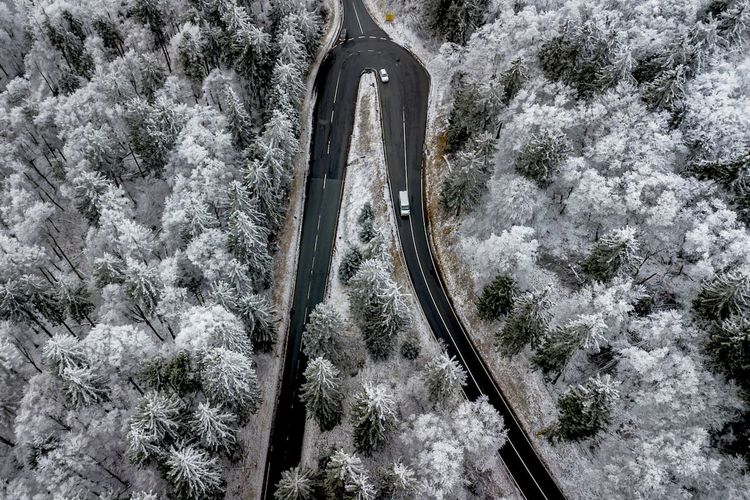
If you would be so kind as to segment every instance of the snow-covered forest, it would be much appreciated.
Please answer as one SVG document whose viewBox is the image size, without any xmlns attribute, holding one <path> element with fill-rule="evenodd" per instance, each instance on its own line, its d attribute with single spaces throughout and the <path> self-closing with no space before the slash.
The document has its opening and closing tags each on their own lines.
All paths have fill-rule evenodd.
<svg viewBox="0 0 750 500">
<path fill-rule="evenodd" d="M 452 255 L 451 283 L 466 284 L 451 291 L 463 302 L 462 313 L 474 326 L 476 342 L 492 343 L 498 363 L 526 375 L 506 387 L 538 384 L 543 390 L 511 389 L 541 399 L 522 406 L 555 410 L 523 417 L 551 451 L 544 453 L 570 495 L 593 498 L 748 498 L 750 357 L 750 240 L 748 208 L 750 201 L 750 6 L 746 0 L 592 0 L 440 0 L 371 2 L 396 12 L 394 29 L 427 48 L 420 52 L 433 70 L 433 85 L 448 95 L 435 109 L 438 181 L 435 185 L 436 240 Z"/>
<path fill-rule="evenodd" d="M 223 496 L 227 483 L 226 471 L 268 439 L 264 434 L 249 442 L 242 437 L 263 399 L 256 360 L 276 342 L 279 316 L 271 301 L 279 230 L 288 204 L 293 159 L 299 150 L 300 110 L 312 57 L 316 52 L 327 13 L 321 3 L 304 0 L 237 1 L 233 0 L 41 0 L 0 2 L 0 386 L 0 499 L 51 498 L 215 498 Z M 278 373 L 265 373 L 274 386 Z"/>
</svg>

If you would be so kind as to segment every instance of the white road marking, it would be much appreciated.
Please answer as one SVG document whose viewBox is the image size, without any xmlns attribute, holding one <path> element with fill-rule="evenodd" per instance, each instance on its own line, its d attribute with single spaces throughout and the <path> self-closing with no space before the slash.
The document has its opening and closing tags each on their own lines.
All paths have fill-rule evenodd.
<svg viewBox="0 0 750 500">
<path fill-rule="evenodd" d="M 352 6 L 354 9 L 354 10 L 358 25 L 359 25 L 360 31 L 362 34 L 364 33 L 356 7 L 356 5 L 352 4 Z"/>
<path fill-rule="evenodd" d="M 327 180 L 327 171 L 324 175 L 324 179 L 323 188 L 325 191 Z M 329 144 L 330 146 L 330 142 L 329 140 Z"/>
<path fill-rule="evenodd" d="M 336 84 L 334 97 L 333 102 L 335 104 L 337 99 L 337 95 L 340 81 L 341 74 L 343 67 L 344 66 L 340 67 L 338 75 Z"/>
<path fill-rule="evenodd" d="M 336 108 L 332 109 L 330 121 L 332 126 L 333 123 L 333 120 L 335 109 Z"/>
<path fill-rule="evenodd" d="M 330 138 L 327 144 L 327 154 L 330 154 Z"/>
</svg>

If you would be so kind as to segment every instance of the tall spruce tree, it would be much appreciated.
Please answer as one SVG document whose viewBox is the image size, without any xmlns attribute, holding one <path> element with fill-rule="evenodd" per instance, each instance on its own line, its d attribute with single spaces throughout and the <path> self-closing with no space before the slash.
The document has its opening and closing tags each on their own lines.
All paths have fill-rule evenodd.
<svg viewBox="0 0 750 500">
<path fill-rule="evenodd" d="M 579 441 L 594 437 L 609 424 L 614 403 L 618 395 L 616 384 L 609 375 L 598 376 L 590 378 L 584 385 L 579 385 L 570 389 L 558 399 L 557 405 L 560 415 L 558 423 L 542 431 L 552 443 L 561 440 L 570 441 Z"/>
<path fill-rule="evenodd" d="M 329 431 L 340 423 L 343 411 L 343 395 L 340 389 L 340 372 L 331 362 L 322 357 L 317 357 L 310 361 L 304 373 L 305 379 L 301 389 L 301 400 L 305 403 L 309 415 L 313 417 L 322 431 Z"/>
<path fill-rule="evenodd" d="M 528 344 L 533 348 L 537 347 L 546 334 L 549 317 L 549 307 L 548 290 L 532 292 L 527 292 L 516 299 L 512 310 L 502 329 L 496 335 L 497 346 L 504 355 L 511 356 L 520 353 Z"/>
<path fill-rule="evenodd" d="M 487 186 L 491 173 L 486 162 L 474 151 L 461 151 L 455 157 L 452 163 L 450 172 L 442 183 L 440 194 L 440 202 L 445 211 L 457 217 L 464 213 L 469 213 L 477 206 L 482 196 L 487 190 Z"/>
<path fill-rule="evenodd" d="M 345 329 L 345 325 L 342 317 L 331 303 L 324 302 L 315 306 L 308 318 L 308 322 L 302 337 L 304 354 L 310 359 L 324 357 L 335 365 L 340 366 L 344 356 L 340 339 Z"/>
<path fill-rule="evenodd" d="M 423 377 L 428 390 L 429 399 L 435 405 L 450 405 L 459 396 L 462 386 L 465 385 L 467 375 L 465 371 L 454 357 L 450 357 L 445 353 L 441 353 L 431 359 L 425 367 Z"/>
<path fill-rule="evenodd" d="M 693 307 L 698 315 L 705 319 L 712 320 L 725 319 L 734 314 L 741 314 L 748 311 L 750 303 L 750 275 L 743 271 L 727 271 L 716 275 L 710 280 L 705 281 L 700 292 L 693 303 Z"/>
<path fill-rule="evenodd" d="M 324 486 L 327 499 L 335 500 L 371 500 L 375 498 L 375 490 L 371 483 L 368 475 L 359 457 L 354 454 L 348 454 L 341 449 L 333 453 L 327 461 L 324 472 Z"/>
<path fill-rule="evenodd" d="M 516 159 L 515 166 L 517 173 L 535 182 L 541 188 L 547 187 L 552 181 L 570 149 L 564 135 L 558 132 L 545 131 L 533 136 L 529 142 L 524 146 Z"/>
<path fill-rule="evenodd" d="M 609 281 L 620 273 L 630 271 L 635 262 L 639 245 L 633 228 L 627 226 L 620 229 L 611 231 L 602 237 L 592 248 L 588 256 L 581 265 L 582 272 L 591 279 L 603 282 Z"/>
<path fill-rule="evenodd" d="M 368 382 L 364 384 L 361 390 L 355 395 L 351 411 L 351 420 L 353 428 L 355 448 L 368 455 L 382 447 L 388 440 L 397 423 L 396 404 L 392 396 L 383 385 L 376 385 Z"/>
<path fill-rule="evenodd" d="M 350 282 L 351 309 L 360 327 L 369 353 L 376 359 L 387 359 L 392 352 L 396 336 L 408 326 L 407 308 L 404 297 L 398 286 L 393 280 L 388 267 L 385 262 L 375 259 L 371 259 L 362 264 L 360 269 Z"/>
<path fill-rule="evenodd" d="M 481 295 L 477 300 L 476 305 L 479 317 L 484 320 L 495 320 L 499 319 L 510 312 L 513 306 L 514 301 L 519 292 L 518 287 L 514 279 L 510 276 L 501 274 L 496 276 L 483 290 Z"/>
<path fill-rule="evenodd" d="M 299 467 L 295 467 L 282 472 L 280 481 L 277 483 L 274 495 L 274 500 L 314 500 L 316 491 L 316 481 L 313 471 L 306 468 L 300 469 Z"/>
</svg>

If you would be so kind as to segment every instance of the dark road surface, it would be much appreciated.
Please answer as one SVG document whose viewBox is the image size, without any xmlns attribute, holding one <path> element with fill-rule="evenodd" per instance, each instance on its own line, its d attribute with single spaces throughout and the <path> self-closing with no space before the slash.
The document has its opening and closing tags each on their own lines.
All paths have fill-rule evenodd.
<svg viewBox="0 0 750 500">
<path fill-rule="evenodd" d="M 361 0 L 343 0 L 344 27 L 349 39 L 333 47 L 322 63 L 315 81 L 317 99 L 314 110 L 310 166 L 307 182 L 298 265 L 284 361 L 284 368 L 267 458 L 262 497 L 270 499 L 283 470 L 296 466 L 300 460 L 305 422 L 305 408 L 298 396 L 306 360 L 301 350 L 302 334 L 309 312 L 324 299 L 331 260 L 360 77 L 364 71 L 386 68 L 391 82 L 384 84 L 379 82 L 385 151 L 393 205 L 398 210 L 398 191 L 408 189 L 412 215 L 406 219 L 397 215 L 398 231 L 406 264 L 419 302 L 436 337 L 444 341 L 449 354 L 456 357 L 468 372 L 466 395 L 472 400 L 484 394 L 503 416 L 508 430 L 508 443 L 500 450 L 500 454 L 521 493 L 528 499 L 556 499 L 564 497 L 538 456 L 466 333 L 442 286 L 429 244 L 422 194 L 422 162 L 430 79 L 426 71 L 410 53 L 390 40 L 369 15 Z"/>
</svg>

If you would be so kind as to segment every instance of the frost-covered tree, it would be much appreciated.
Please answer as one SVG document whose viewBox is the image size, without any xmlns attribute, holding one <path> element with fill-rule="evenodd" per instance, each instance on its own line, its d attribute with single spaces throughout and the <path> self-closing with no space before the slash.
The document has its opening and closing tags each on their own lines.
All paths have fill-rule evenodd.
<svg viewBox="0 0 750 500">
<path fill-rule="evenodd" d="M 244 149 L 250 145 L 253 139 L 252 122 L 250 117 L 246 110 L 244 105 L 230 85 L 226 85 L 223 90 L 222 100 L 224 113 L 227 118 L 227 126 L 232 135 L 233 143 L 236 148 L 240 150 Z"/>
<path fill-rule="evenodd" d="M 361 390 L 354 396 L 351 411 L 351 420 L 353 428 L 355 446 L 360 451 L 368 455 L 385 445 L 397 423 L 396 404 L 392 394 L 382 385 L 376 385 L 368 382 L 364 384 Z"/>
<path fill-rule="evenodd" d="M 201 499 L 222 498 L 224 494 L 224 485 L 216 458 L 212 458 L 207 452 L 193 446 L 188 445 L 181 447 L 171 447 L 164 463 L 167 469 L 166 475 L 178 495 L 182 498 L 197 500 Z"/>
<path fill-rule="evenodd" d="M 357 274 L 361 265 L 365 258 L 361 250 L 357 246 L 353 246 L 346 249 L 338 268 L 338 276 L 340 281 L 345 284 L 348 284 L 352 277 Z"/>
<path fill-rule="evenodd" d="M 480 90 L 478 86 L 473 84 L 467 84 L 461 86 L 456 94 L 449 118 L 448 127 L 446 131 L 446 151 L 449 153 L 455 153 L 462 149 L 471 137 L 473 131 L 480 130 L 484 125 L 486 118 L 482 104 L 482 100 Z"/>
<path fill-rule="evenodd" d="M 304 373 L 305 381 L 301 388 L 301 399 L 306 405 L 307 411 L 315 420 L 322 431 L 329 431 L 340 422 L 343 411 L 343 395 L 340 388 L 340 372 L 331 362 L 322 357 L 318 357 L 310 360 Z"/>
<path fill-rule="evenodd" d="M 469 213 L 476 207 L 482 196 L 487 190 L 487 183 L 491 174 L 485 159 L 473 151 L 461 151 L 455 157 L 451 165 L 450 171 L 441 185 L 440 197 L 441 205 L 446 212 L 457 217 L 464 213 Z"/>
<path fill-rule="evenodd" d="M 500 77 L 500 83 L 503 89 L 502 102 L 507 105 L 511 102 L 521 89 L 527 78 L 526 69 L 523 60 L 520 58 L 516 58 L 511 63 L 507 70 L 502 73 Z"/>
<path fill-rule="evenodd" d="M 107 397 L 106 379 L 89 366 L 88 365 L 74 368 L 70 367 L 64 369 L 60 376 L 63 383 L 63 393 L 66 401 L 71 407 L 76 408 L 86 406 L 104 401 Z"/>
<path fill-rule="evenodd" d="M 707 349 L 712 358 L 715 365 L 730 378 L 734 379 L 740 384 L 746 387 L 750 384 L 750 320 L 741 315 L 734 315 L 714 326 L 709 338 Z"/>
<path fill-rule="evenodd" d="M 376 236 L 378 232 L 374 225 L 374 212 L 371 204 L 368 200 L 362 207 L 358 216 L 359 233 L 358 235 L 361 241 L 366 244 L 372 240 Z"/>
<path fill-rule="evenodd" d="M 593 246 L 589 254 L 581 265 L 581 269 L 585 275 L 594 280 L 605 282 L 611 281 L 617 274 L 630 272 L 636 260 L 639 247 L 634 228 L 627 226 L 620 229 L 614 230 L 606 234 L 597 242 Z"/>
<path fill-rule="evenodd" d="M 579 349 L 590 349 L 594 352 L 599 352 L 599 344 L 605 340 L 604 332 L 608 329 L 601 313 L 586 315 L 582 315 L 570 321 L 563 326 L 553 329 L 541 342 L 532 359 L 532 363 L 544 373 L 549 379 L 556 380 L 563 370 L 574 353 Z"/>
<path fill-rule="evenodd" d="M 316 486 L 316 482 L 313 471 L 309 470 L 311 469 L 295 467 L 282 472 L 281 478 L 277 484 L 274 496 L 274 500 L 312 500 L 315 498 Z"/>
<path fill-rule="evenodd" d="M 128 452 L 131 460 L 138 464 L 145 464 L 161 456 L 166 450 L 168 445 L 178 437 L 183 418 L 184 405 L 177 395 L 155 391 L 145 393 L 137 410 L 131 419 L 127 436 Z"/>
<path fill-rule="evenodd" d="M 565 159 L 569 149 L 565 136 L 561 133 L 546 130 L 533 136 L 529 142 L 523 147 L 516 159 L 515 164 L 516 171 L 521 175 L 533 181 L 541 188 L 547 187 L 553 180 L 560 166 Z"/>
<path fill-rule="evenodd" d="M 406 315 L 407 307 L 403 296 L 397 284 L 393 281 L 386 263 L 376 259 L 372 259 L 363 263 L 356 275 L 350 281 L 350 292 L 352 312 L 360 327 L 369 353 L 376 359 L 385 359 L 391 354 L 396 336 L 405 329 L 409 322 Z"/>
<path fill-rule="evenodd" d="M 369 476 L 364 468 L 360 459 L 354 454 L 347 454 L 341 448 L 332 454 L 328 460 L 324 472 L 324 488 L 328 499 L 356 500 L 371 500 L 375 498 L 375 490 L 370 481 Z"/>
<path fill-rule="evenodd" d="M 424 4 L 423 13 L 425 24 L 433 33 L 452 43 L 465 44 L 473 32 L 483 25 L 486 12 L 490 3 L 488 0 L 429 0 Z"/>
<path fill-rule="evenodd" d="M 415 335 L 408 335 L 404 340 L 400 348 L 400 354 L 406 359 L 410 360 L 414 360 L 418 358 L 420 353 L 420 343 L 418 337 Z"/>
<path fill-rule="evenodd" d="M 235 211 L 230 215 L 229 222 L 230 235 L 228 241 L 228 247 L 231 254 L 248 266 L 248 272 L 251 279 L 259 288 L 268 286 L 270 282 L 272 260 L 268 252 L 268 234 L 266 228 L 256 222 L 246 212 Z M 260 219 L 260 215 L 256 214 L 256 220 Z"/>
<path fill-rule="evenodd" d="M 389 467 L 384 475 L 383 482 L 380 490 L 380 494 L 387 498 L 395 500 L 405 500 L 413 497 L 417 494 L 418 488 L 418 482 L 414 470 L 400 461 L 396 461 Z"/>
<path fill-rule="evenodd" d="M 609 424 L 614 402 L 619 395 L 616 389 L 617 384 L 608 375 L 598 376 L 590 378 L 584 385 L 579 385 L 570 389 L 558 399 L 557 405 L 560 415 L 558 422 L 550 428 L 545 429 L 544 433 L 551 442 L 562 440 L 571 441 L 581 441 L 595 436 Z"/>
<path fill-rule="evenodd" d="M 513 306 L 514 301 L 519 292 L 518 287 L 514 279 L 507 275 L 499 274 L 484 288 L 476 303 L 477 311 L 480 318 L 486 320 L 495 320 L 499 319 L 510 312 Z"/>
<path fill-rule="evenodd" d="M 193 351 L 199 351 L 214 347 L 220 347 L 249 356 L 253 351 L 253 345 L 242 324 L 236 316 L 219 305 L 194 306 L 183 313 L 180 324 L 180 330 L 175 339 L 175 343 L 178 348 Z"/>
<path fill-rule="evenodd" d="M 512 310 L 502 329 L 496 334 L 496 342 L 499 349 L 504 355 L 512 356 L 521 352 L 528 345 L 535 349 L 545 336 L 550 317 L 549 311 L 550 303 L 547 290 L 528 292 L 521 295 L 515 300 Z"/>
<path fill-rule="evenodd" d="M 235 448 L 237 444 L 237 435 L 236 417 L 230 413 L 218 407 L 211 406 L 209 403 L 201 402 L 194 411 L 191 422 L 191 428 L 195 431 L 201 442 L 207 449 L 215 451 L 221 451 L 225 453 L 231 453 Z"/>
<path fill-rule="evenodd" d="M 346 328 L 342 317 L 331 303 L 324 302 L 315 306 L 308 318 L 308 322 L 302 337 L 304 354 L 310 359 L 316 358 L 321 356 L 332 362 L 335 366 L 339 366 L 344 358 L 340 339 Z"/>
<path fill-rule="evenodd" d="M 57 334 L 47 341 L 44 346 L 42 353 L 45 364 L 55 373 L 60 375 L 68 369 L 75 369 L 88 365 L 84 351 L 84 347 L 77 338 L 72 335 L 66 333 L 64 334 Z"/>
<path fill-rule="evenodd" d="M 560 80 L 576 89 L 579 97 L 587 98 L 606 89 L 612 82 L 608 79 L 603 78 L 605 71 L 611 64 L 614 34 L 606 30 L 593 21 L 588 21 L 577 27 L 573 28 L 566 26 L 562 34 L 543 44 L 538 55 L 540 63 L 547 78 L 554 80 Z"/>
<path fill-rule="evenodd" d="M 743 271 L 730 271 L 720 273 L 704 283 L 700 292 L 694 301 L 693 306 L 697 314 L 706 319 L 713 320 L 724 319 L 734 314 L 744 313 L 748 307 L 748 299 L 750 295 L 750 275 Z"/>
<path fill-rule="evenodd" d="M 646 86 L 643 93 L 643 101 L 648 105 L 650 109 L 663 109 L 675 112 L 680 112 L 682 108 L 685 91 L 685 86 L 688 70 L 684 65 L 678 65 L 677 67 L 665 70 L 655 79 Z"/>
<path fill-rule="evenodd" d="M 125 291 L 128 297 L 131 301 L 139 316 L 149 315 L 155 310 L 160 296 L 161 282 L 156 268 L 139 262 L 129 258 L 124 273 L 124 281 Z"/>
<path fill-rule="evenodd" d="M 426 364 L 423 375 L 429 398 L 434 405 L 448 405 L 453 402 L 456 397 L 458 397 L 463 385 L 466 383 L 466 372 L 454 357 L 450 357 L 445 353 L 441 353 L 434 357 Z"/>
<path fill-rule="evenodd" d="M 213 404 L 224 406 L 234 411 L 242 422 L 259 408 L 261 400 L 261 394 L 255 370 L 251 359 L 242 354 L 222 348 L 212 348 L 205 356 L 202 363 L 201 381 L 203 389 L 207 397 Z"/>
<path fill-rule="evenodd" d="M 85 318 L 92 326 L 93 324 L 89 316 L 94 311 L 95 307 L 91 300 L 88 289 L 84 283 L 70 276 L 59 280 L 57 284 L 56 299 L 62 309 L 68 317 L 81 324 Z"/>
</svg>

